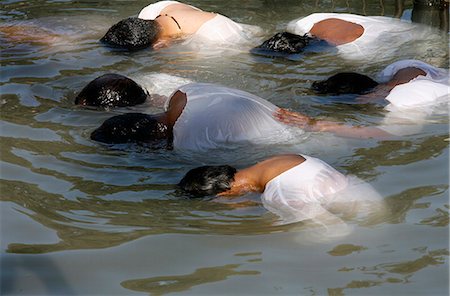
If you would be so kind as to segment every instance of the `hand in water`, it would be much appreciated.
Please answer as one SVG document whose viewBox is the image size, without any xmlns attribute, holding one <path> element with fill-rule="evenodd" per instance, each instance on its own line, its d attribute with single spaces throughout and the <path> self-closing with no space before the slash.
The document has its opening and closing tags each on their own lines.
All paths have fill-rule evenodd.
<svg viewBox="0 0 450 296">
<path fill-rule="evenodd" d="M 274 113 L 274 117 L 279 121 L 285 124 L 290 125 L 304 129 L 306 129 L 311 126 L 310 125 L 314 124 L 314 120 L 310 117 L 306 115 L 296 112 L 287 110 L 287 109 L 280 108 Z"/>
<path fill-rule="evenodd" d="M 60 35 L 51 32 L 45 29 L 32 25 L 22 25 L 18 26 L 0 26 L 0 36 L 11 42 L 20 43 L 34 43 L 38 44 L 51 45 L 60 41 L 61 37 Z"/>
</svg>

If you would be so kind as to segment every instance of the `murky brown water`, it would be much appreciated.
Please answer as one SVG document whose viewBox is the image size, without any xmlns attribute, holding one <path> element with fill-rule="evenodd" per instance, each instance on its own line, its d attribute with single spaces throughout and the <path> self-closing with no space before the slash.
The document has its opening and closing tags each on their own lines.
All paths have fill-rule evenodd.
<svg viewBox="0 0 450 296">
<path fill-rule="evenodd" d="M 320 133 L 301 138 L 295 145 L 246 150 L 218 151 L 216 155 L 194 155 L 164 151 L 149 151 L 139 147 L 105 147 L 89 140 L 88 134 L 104 120 L 120 110 L 106 112 L 79 109 L 72 105 L 73 97 L 87 82 L 100 75 L 109 72 L 125 74 L 150 87 L 155 81 L 151 75 L 161 73 L 182 77 L 192 81 L 218 83 L 248 91 L 267 99 L 279 106 L 356 123 L 375 124 L 383 115 L 381 108 L 330 103 L 310 90 L 311 82 L 343 70 L 355 70 L 373 76 L 387 64 L 401 58 L 418 58 L 441 67 L 448 67 L 448 35 L 444 33 L 437 39 L 407 42 L 393 56 L 375 61 L 349 61 L 328 52 L 290 60 L 249 55 L 245 48 L 198 52 L 180 44 L 157 52 L 143 51 L 133 53 L 113 52 L 99 45 L 97 41 L 111 24 L 120 19 L 137 13 L 148 1 L 11 1 L 2 1 L 0 16 L 4 24 L 21 22 L 39 24 L 67 36 L 52 48 L 36 44 L 16 44 L 2 40 L 1 99 L 1 294 L 83 295 L 144 294 L 231 295 L 235 294 L 306 295 L 448 295 L 449 214 L 448 185 L 448 114 L 434 116 L 419 134 L 394 140 L 351 140 Z M 320 235 L 308 225 L 275 225 L 276 218 L 262 207 L 256 195 L 243 196 L 230 204 L 199 200 L 187 200 L 175 193 L 175 185 L 187 170 L 202 163 L 228 163 L 240 166 L 251 164 L 267 155 L 287 151 L 294 151 L 319 157 L 344 172 L 356 175 L 370 183 L 385 199 L 389 209 L 385 215 L 362 221 L 347 221 L 353 231 L 346 237 L 333 237 L 333 231 Z M 231 1 L 196 0 L 188 2 L 205 10 L 220 12 L 237 21 L 263 27 L 263 38 L 283 29 L 290 20 L 316 12 L 351 12 L 363 14 L 392 16 L 396 14 L 395 1 Z M 405 2 L 402 18 L 409 19 L 413 13 L 411 0 Z M 437 24 L 436 14 L 428 13 L 421 16 L 425 22 Z M 158 89 L 171 88 L 169 79 L 163 77 Z M 144 105 L 136 110 L 148 111 Z"/>
</svg>

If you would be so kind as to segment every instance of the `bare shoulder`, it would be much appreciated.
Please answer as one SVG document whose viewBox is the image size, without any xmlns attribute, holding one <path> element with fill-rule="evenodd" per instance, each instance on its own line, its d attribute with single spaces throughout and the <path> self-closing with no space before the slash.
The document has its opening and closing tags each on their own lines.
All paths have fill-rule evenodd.
<svg viewBox="0 0 450 296">
<path fill-rule="evenodd" d="M 310 31 L 313 35 L 329 42 L 336 45 L 339 45 L 351 42 L 355 40 L 360 37 L 364 33 L 364 29 L 361 25 L 348 21 L 336 18 L 330 18 L 318 22 L 314 24 Z"/>
<path fill-rule="evenodd" d="M 178 89 L 172 96 L 170 99 L 167 111 L 168 121 L 169 119 L 169 124 L 173 126 L 176 121 L 183 111 L 187 103 L 187 95 Z"/>
<path fill-rule="evenodd" d="M 300 155 L 294 154 L 282 154 L 284 155 L 279 155 L 271 157 L 253 166 L 253 168 L 260 176 L 261 183 L 265 185 L 268 182 L 282 173 L 304 162 L 305 158 Z"/>
<path fill-rule="evenodd" d="M 406 83 L 420 75 L 425 76 L 426 76 L 426 72 L 418 68 L 414 67 L 408 67 L 402 69 L 395 73 L 395 74 L 391 80 L 391 82 L 395 83 L 396 85 Z"/>
<path fill-rule="evenodd" d="M 293 162 L 295 163 L 300 162 L 300 163 L 304 161 L 306 159 L 305 158 L 298 154 L 279 154 L 281 155 L 276 155 L 269 158 L 261 162 L 262 163 L 266 163 L 264 162 L 271 163 L 280 163 Z"/>
</svg>

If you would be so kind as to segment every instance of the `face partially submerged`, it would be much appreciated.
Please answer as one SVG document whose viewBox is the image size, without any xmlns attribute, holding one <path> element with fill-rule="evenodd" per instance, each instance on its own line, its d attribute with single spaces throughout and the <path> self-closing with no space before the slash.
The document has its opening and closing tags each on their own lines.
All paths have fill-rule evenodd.
<svg viewBox="0 0 450 296">
<path fill-rule="evenodd" d="M 276 34 L 272 37 L 265 41 L 254 49 L 253 52 L 260 52 L 262 51 L 271 52 L 269 51 L 290 54 L 294 54 L 302 52 L 309 45 L 320 42 L 322 41 L 314 37 L 310 37 L 306 35 L 302 36 L 294 34 L 287 32 L 282 32 Z"/>
<path fill-rule="evenodd" d="M 152 46 L 154 42 L 156 42 L 161 31 L 159 24 L 153 20 L 146 20 L 134 17 L 130 18 L 124 19 L 111 27 L 108 31 L 100 40 L 102 42 L 112 47 L 124 49 L 132 51 L 146 48 Z"/>
<path fill-rule="evenodd" d="M 106 120 L 101 126 L 92 132 L 91 137 L 92 140 L 109 144 L 138 143 L 151 143 L 157 141 L 163 140 L 168 138 L 168 127 L 164 124 L 158 121 L 156 117 L 151 115 L 139 113 L 127 113 L 121 115 L 115 116 Z"/>
<path fill-rule="evenodd" d="M 78 95 L 75 100 L 75 104 L 84 106 L 107 107 L 119 107 L 132 106 L 143 103 L 147 98 L 147 94 L 145 90 L 134 81 L 122 75 L 116 74 L 105 74 L 93 80 L 86 86 L 83 89 Z"/>
<path fill-rule="evenodd" d="M 237 171 L 236 169 L 227 165 L 222 166 L 204 166 L 193 169 L 188 172 L 178 184 L 184 191 L 195 196 L 217 195 L 230 189 L 234 180 L 234 177 Z"/>
<path fill-rule="evenodd" d="M 343 72 L 332 76 L 324 81 L 315 82 L 312 84 L 312 88 L 319 93 L 324 94 L 332 94 L 336 95 L 345 94 L 362 94 L 366 93 L 374 88 L 378 83 L 367 76 L 361 74 L 349 72 Z"/>
</svg>

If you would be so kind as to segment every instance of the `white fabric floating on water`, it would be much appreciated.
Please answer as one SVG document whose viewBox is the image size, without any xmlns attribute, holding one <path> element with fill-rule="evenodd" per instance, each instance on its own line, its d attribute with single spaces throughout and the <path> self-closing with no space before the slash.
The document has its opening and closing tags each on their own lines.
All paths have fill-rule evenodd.
<svg viewBox="0 0 450 296">
<path fill-rule="evenodd" d="M 321 160 L 313 157 L 302 155 L 306 160 L 302 163 L 282 173 L 267 183 L 261 198 L 264 207 L 280 217 L 280 224 L 286 224 L 309 220 L 325 225 L 344 222 L 334 214 L 356 215 L 365 214 L 371 211 L 381 211 L 384 207 L 382 197 L 368 184 L 353 176 L 345 176 Z"/>
<path fill-rule="evenodd" d="M 363 34 L 358 38 L 352 42 L 336 46 L 340 53 L 349 59 L 378 59 L 392 57 L 401 45 L 413 40 L 430 38 L 430 30 L 426 30 L 418 24 L 414 24 L 397 19 L 379 16 L 364 16 L 352 14 L 340 13 L 315 13 L 308 16 L 297 19 L 290 22 L 287 27 L 287 31 L 299 35 L 307 34 L 315 24 L 326 19 L 335 18 L 347 21 L 361 25 L 364 29 Z"/>
<path fill-rule="evenodd" d="M 179 90 L 187 94 L 187 103 L 182 113 L 174 125 L 174 148 L 178 148 L 194 150 L 203 150 L 226 147 L 230 144 L 235 143 L 268 144 L 286 142 L 292 140 L 292 134 L 289 127 L 276 120 L 273 115 L 278 107 L 263 99 L 247 92 L 213 84 L 203 83 L 193 83 L 182 86 Z"/>
</svg>

